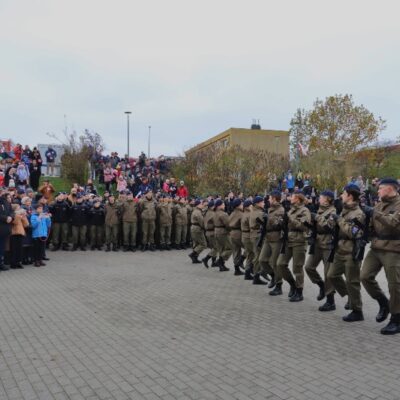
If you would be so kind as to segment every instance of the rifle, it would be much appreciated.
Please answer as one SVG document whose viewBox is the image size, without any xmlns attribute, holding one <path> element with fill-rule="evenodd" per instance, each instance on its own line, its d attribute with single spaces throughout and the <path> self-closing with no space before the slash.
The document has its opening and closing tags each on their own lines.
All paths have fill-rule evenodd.
<svg viewBox="0 0 400 400">
<path fill-rule="evenodd" d="M 352 222 L 358 227 L 363 230 L 363 234 L 362 237 L 356 239 L 354 245 L 352 254 L 354 262 L 355 261 L 362 261 L 364 257 L 365 251 L 366 246 L 369 241 L 369 232 L 370 216 L 366 214 L 366 216 L 365 225 L 361 224 L 357 219 L 353 219 Z"/>
<path fill-rule="evenodd" d="M 286 209 L 285 212 L 283 216 L 283 224 L 282 229 L 283 233 L 281 249 L 280 250 L 280 254 L 285 254 L 286 245 L 288 240 L 288 217 Z"/>
<path fill-rule="evenodd" d="M 311 234 L 309 238 L 308 237 L 309 250 L 308 254 L 310 255 L 314 255 L 315 254 L 315 250 L 317 235 L 317 222 L 315 216 L 312 221 L 312 224 L 307 224 L 307 228 L 308 226 L 311 230 Z"/>
<path fill-rule="evenodd" d="M 335 252 L 337 248 L 339 240 L 339 233 L 340 229 L 338 224 L 336 222 L 335 228 L 333 229 L 331 245 L 330 252 L 327 261 L 330 263 L 332 263 L 334 259 Z"/>
<path fill-rule="evenodd" d="M 262 220 L 259 218 L 256 219 L 256 220 L 261 226 L 261 233 L 259 238 L 257 242 L 257 248 L 261 248 L 262 246 L 262 244 L 266 234 L 266 227 L 268 219 L 268 214 L 264 214 Z"/>
</svg>

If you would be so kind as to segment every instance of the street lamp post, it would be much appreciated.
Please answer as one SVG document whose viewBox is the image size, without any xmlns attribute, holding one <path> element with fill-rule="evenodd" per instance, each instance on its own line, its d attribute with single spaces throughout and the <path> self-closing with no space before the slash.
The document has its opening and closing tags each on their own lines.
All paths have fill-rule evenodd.
<svg viewBox="0 0 400 400">
<path fill-rule="evenodd" d="M 151 126 L 148 126 L 148 158 L 150 158 L 150 147 L 151 131 Z"/>
<path fill-rule="evenodd" d="M 129 117 L 131 113 L 131 111 L 125 111 L 125 113 L 127 116 L 127 156 L 129 160 L 130 152 L 130 134 L 129 130 L 130 126 L 130 121 Z"/>
</svg>

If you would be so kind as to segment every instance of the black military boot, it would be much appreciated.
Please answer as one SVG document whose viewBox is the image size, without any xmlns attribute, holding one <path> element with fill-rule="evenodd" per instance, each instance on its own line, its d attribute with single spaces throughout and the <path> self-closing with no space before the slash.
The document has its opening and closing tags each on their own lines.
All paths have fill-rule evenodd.
<svg viewBox="0 0 400 400">
<path fill-rule="evenodd" d="M 93 246 L 92 244 L 91 249 L 93 252 L 96 248 L 96 246 L 94 245 Z"/>
<path fill-rule="evenodd" d="M 321 282 L 317 282 L 317 286 L 318 285 L 320 290 L 318 296 L 317 295 L 317 300 L 320 301 L 325 298 L 325 286 L 323 281 L 319 281 Z"/>
<path fill-rule="evenodd" d="M 353 310 L 350 314 L 347 315 L 342 318 L 344 322 L 350 322 L 363 321 L 364 319 L 362 311 L 357 311 Z"/>
<path fill-rule="evenodd" d="M 253 278 L 253 284 L 256 285 L 267 285 L 267 282 L 264 281 L 260 279 L 260 274 L 258 273 L 256 273 Z"/>
<path fill-rule="evenodd" d="M 345 305 L 344 308 L 346 310 L 350 310 L 350 304 L 349 300 L 348 300 Z"/>
<path fill-rule="evenodd" d="M 376 320 L 378 323 L 382 322 L 386 320 L 389 314 L 389 302 L 388 300 L 385 296 L 381 296 L 383 297 L 377 299 L 377 301 L 379 305 L 379 310 L 377 315 L 376 316 Z"/>
<path fill-rule="evenodd" d="M 150 244 L 149 249 L 149 250 L 154 252 L 156 249 L 156 247 L 154 243 L 152 244 Z"/>
<path fill-rule="evenodd" d="M 202 259 L 202 261 L 205 267 L 208 268 L 209 268 L 208 262 L 211 258 L 212 257 L 208 255 Z"/>
<path fill-rule="evenodd" d="M 69 251 L 69 245 L 66 243 L 65 242 L 62 246 L 62 250 L 65 251 Z"/>
<path fill-rule="evenodd" d="M 336 309 L 334 298 L 334 294 L 333 293 L 326 295 L 326 301 L 323 305 L 319 307 L 319 311 L 324 312 L 332 311 Z"/>
<path fill-rule="evenodd" d="M 216 257 L 212 257 L 212 262 L 211 267 L 218 267 L 217 260 L 217 258 Z"/>
<path fill-rule="evenodd" d="M 97 250 L 102 251 L 103 248 L 102 245 L 99 245 L 97 248 Z"/>
<path fill-rule="evenodd" d="M 230 269 L 225 266 L 225 262 L 224 261 L 220 256 L 219 261 L 219 271 L 222 272 L 229 271 Z"/>
<path fill-rule="evenodd" d="M 166 250 L 169 251 L 171 250 L 171 245 L 169 244 L 166 245 Z"/>
<path fill-rule="evenodd" d="M 241 271 L 241 270 L 239 266 L 240 265 L 238 265 L 234 266 L 235 269 L 234 276 L 240 276 L 245 274 Z"/>
<path fill-rule="evenodd" d="M 129 250 L 129 246 L 124 246 L 123 248 L 123 252 L 128 252 Z"/>
<path fill-rule="evenodd" d="M 192 263 L 195 264 L 200 264 L 203 262 L 198 259 L 198 255 L 197 253 L 193 251 L 191 259 L 192 259 Z"/>
<path fill-rule="evenodd" d="M 380 330 L 381 334 L 386 335 L 393 335 L 399 333 L 400 333 L 400 314 L 393 314 L 389 322 L 385 327 Z"/>
<path fill-rule="evenodd" d="M 111 251 L 111 247 L 109 243 L 108 245 L 107 243 L 105 251 L 108 252 L 110 252 Z"/>
<path fill-rule="evenodd" d="M 290 298 L 296 294 L 296 285 L 294 280 L 292 280 L 288 282 L 290 286 L 290 291 L 289 289 L 288 297 Z"/>
<path fill-rule="evenodd" d="M 271 273 L 271 280 L 268 285 L 268 288 L 274 288 L 276 283 L 275 278 L 275 277 L 274 273 Z"/>
<path fill-rule="evenodd" d="M 118 250 L 118 248 L 116 244 L 113 244 L 112 249 L 113 252 L 117 252 Z"/>
<path fill-rule="evenodd" d="M 71 250 L 72 251 L 76 251 L 78 247 L 76 244 L 74 244 Z"/>
<path fill-rule="evenodd" d="M 274 286 L 276 287 L 271 291 L 270 290 L 269 295 L 273 296 L 282 295 L 282 283 L 278 283 Z"/>
<path fill-rule="evenodd" d="M 298 302 L 303 301 L 303 288 L 297 288 L 294 296 L 290 297 L 289 301 L 292 302 Z"/>
<path fill-rule="evenodd" d="M 251 272 L 251 268 L 250 267 L 246 269 L 245 272 L 244 276 L 244 280 L 253 280 L 254 277 Z"/>
<path fill-rule="evenodd" d="M 130 251 L 132 252 L 136 252 L 137 249 L 136 246 L 131 246 Z"/>
<path fill-rule="evenodd" d="M 54 251 L 58 251 L 60 249 L 60 245 L 53 245 L 51 250 Z"/>
<path fill-rule="evenodd" d="M 244 255 L 241 255 L 240 258 L 239 267 L 243 269 L 244 269 L 244 262 L 246 258 Z"/>
<path fill-rule="evenodd" d="M 141 247 L 141 251 L 144 252 L 146 251 L 146 245 L 143 244 Z"/>
<path fill-rule="evenodd" d="M 84 246 L 82 246 L 80 247 L 81 251 L 86 251 L 86 247 Z"/>
</svg>

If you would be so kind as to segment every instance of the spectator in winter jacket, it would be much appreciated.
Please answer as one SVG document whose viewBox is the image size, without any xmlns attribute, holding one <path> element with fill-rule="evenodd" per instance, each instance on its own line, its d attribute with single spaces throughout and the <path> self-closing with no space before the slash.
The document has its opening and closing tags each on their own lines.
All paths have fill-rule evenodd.
<svg viewBox="0 0 400 400">
<path fill-rule="evenodd" d="M 11 267 L 13 269 L 22 269 L 23 267 L 21 263 L 22 261 L 22 253 L 23 237 L 26 235 L 25 230 L 29 225 L 27 217 L 26 212 L 19 204 L 15 203 L 12 206 L 12 210 L 14 214 L 14 218 L 12 224 L 11 234 L 10 239 Z"/>
<path fill-rule="evenodd" d="M 187 198 L 189 196 L 189 192 L 187 187 L 184 185 L 184 181 L 180 181 L 180 184 L 177 190 L 176 194 L 181 198 Z"/>
<path fill-rule="evenodd" d="M 33 242 L 33 249 L 34 263 L 35 267 L 45 266 L 43 259 L 45 252 L 45 245 L 48 235 L 51 224 L 51 220 L 49 214 L 43 213 L 43 209 L 42 205 L 38 203 L 35 207 L 35 210 L 31 217 L 32 234 Z"/>
</svg>

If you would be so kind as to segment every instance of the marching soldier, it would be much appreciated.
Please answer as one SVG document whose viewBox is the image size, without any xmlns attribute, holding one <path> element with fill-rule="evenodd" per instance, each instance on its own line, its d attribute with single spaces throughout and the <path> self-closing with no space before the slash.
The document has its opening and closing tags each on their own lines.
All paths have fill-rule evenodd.
<svg viewBox="0 0 400 400">
<path fill-rule="evenodd" d="M 138 204 L 134 201 L 132 192 L 128 191 L 126 194 L 126 198 L 121 207 L 121 211 L 123 231 L 123 242 L 124 246 L 123 251 L 125 252 L 129 251 L 136 252 L 137 228 L 137 212 Z"/>
<path fill-rule="evenodd" d="M 243 213 L 243 206 L 242 202 L 239 198 L 235 198 L 232 202 L 232 212 L 229 216 L 229 236 L 232 249 L 232 254 L 234 266 L 234 275 L 236 276 L 245 275 L 240 269 L 240 265 L 242 261 L 241 254 L 242 245 L 241 238 L 241 221 Z"/>
<path fill-rule="evenodd" d="M 303 300 L 304 272 L 303 267 L 304 267 L 307 244 L 306 239 L 306 234 L 311 223 L 311 213 L 305 205 L 306 199 L 302 191 L 297 191 L 292 195 L 290 200 L 291 204 L 291 208 L 287 213 L 287 233 L 287 242 L 282 244 L 284 253 L 279 255 L 278 262 L 278 267 L 282 273 L 282 277 L 290 284 L 289 300 L 292 302 L 298 302 Z M 292 263 L 293 275 L 289 268 L 289 263 L 292 258 Z"/>
<path fill-rule="evenodd" d="M 210 250 L 208 254 L 201 260 L 207 269 L 209 267 L 208 262 L 211 258 L 212 262 L 212 267 L 216 266 L 216 260 L 217 254 L 215 244 L 214 216 L 215 212 L 214 209 L 215 203 L 214 205 L 214 200 L 210 200 L 208 203 L 206 212 L 204 216 L 205 234 L 208 247 Z"/>
<path fill-rule="evenodd" d="M 378 194 L 381 201 L 376 205 L 374 209 L 370 207 L 365 207 L 365 211 L 372 219 L 373 235 L 371 243 L 371 247 L 363 263 L 361 274 L 361 280 L 369 295 L 378 302 L 380 308 L 376 318 L 377 322 L 381 322 L 385 320 L 390 312 L 391 316 L 390 322 L 380 331 L 383 335 L 391 335 L 400 333 L 400 230 L 400 197 L 398 193 L 399 186 L 397 180 L 390 178 L 380 180 Z M 390 298 L 390 303 L 375 279 L 382 267 L 384 268 L 388 283 Z"/>
<path fill-rule="evenodd" d="M 327 278 L 330 279 L 335 289 L 342 296 L 349 295 L 349 306 L 352 311 L 348 315 L 343 317 L 344 322 L 351 322 L 364 320 L 362 309 L 360 273 L 361 262 L 355 256 L 354 251 L 356 240 L 362 237 L 363 231 L 359 226 L 365 224 L 365 215 L 359 206 L 360 188 L 354 184 L 349 184 L 345 187 L 341 196 L 343 201 L 343 209 L 340 215 L 335 214 L 331 214 L 331 219 L 336 221 L 337 226 L 339 230 L 339 240 L 337 248 L 335 252 L 333 264 L 329 268 Z M 341 277 L 344 273 L 346 281 Z"/>
<path fill-rule="evenodd" d="M 205 228 L 204 225 L 204 221 L 202 213 L 206 203 L 205 203 L 198 199 L 196 199 L 194 203 L 194 208 L 191 214 L 191 237 L 193 241 L 193 252 L 189 254 L 189 256 L 194 264 L 203 263 L 198 258 L 201 252 L 207 248 L 206 239 L 204 233 Z"/>
<path fill-rule="evenodd" d="M 269 198 L 270 206 L 268 209 L 268 217 L 266 227 L 266 234 L 262 252 L 263 255 L 265 250 L 266 261 L 273 270 L 272 280 L 268 287 L 271 288 L 275 285 L 274 289 L 268 293 L 273 296 L 282 294 L 282 275 L 281 271 L 278 267 L 277 263 L 281 248 L 282 248 L 282 223 L 285 212 L 284 208 L 281 204 L 281 193 L 276 190 L 271 193 Z M 264 255 L 260 258 L 264 261 Z M 266 250 L 263 249 L 265 245 Z"/>
<path fill-rule="evenodd" d="M 250 235 L 250 215 L 252 208 L 252 201 L 248 199 L 244 201 L 243 206 L 243 213 L 241 221 L 241 240 L 245 251 L 246 257 L 246 261 L 244 279 L 247 280 L 253 280 L 252 269 L 253 271 L 254 253 L 252 241 Z"/>
<path fill-rule="evenodd" d="M 155 232 L 156 210 L 156 204 L 153 198 L 153 194 L 149 189 L 145 195 L 139 202 L 139 209 L 141 217 L 142 227 L 142 246 L 141 250 L 144 251 L 148 250 L 155 251 L 154 236 Z"/>
<path fill-rule="evenodd" d="M 319 311 L 331 311 L 336 309 L 334 298 L 334 288 L 327 276 L 331 264 L 328 260 L 332 249 L 332 241 L 333 231 L 331 215 L 336 213 L 336 209 L 334 205 L 334 192 L 326 190 L 320 194 L 319 201 L 319 208 L 316 214 L 313 214 L 315 235 L 314 242 L 310 246 L 311 251 L 308 256 L 305 268 L 306 272 L 312 283 L 317 284 L 320 290 L 317 299 L 319 301 L 324 299 L 326 294 L 326 303 L 319 307 Z M 322 260 L 324 267 L 324 278 L 323 280 L 316 269 Z"/>
<path fill-rule="evenodd" d="M 268 283 L 260 279 L 261 273 L 266 271 L 261 271 L 261 266 L 259 258 L 261 248 L 259 245 L 262 227 L 264 216 L 264 199 L 260 196 L 256 196 L 253 201 L 253 207 L 250 216 L 249 222 L 250 228 L 250 238 L 252 242 L 254 257 L 254 263 L 253 270 L 254 274 L 253 279 L 253 284 L 258 285 L 265 285 Z"/>
<path fill-rule="evenodd" d="M 215 202 L 214 228 L 215 230 L 215 240 L 217 253 L 219 257 L 217 263 L 221 272 L 228 271 L 230 269 L 226 267 L 225 263 L 229 258 L 232 252 L 228 237 L 229 225 L 228 215 L 225 211 L 225 203 L 221 199 L 217 199 Z"/>
</svg>

